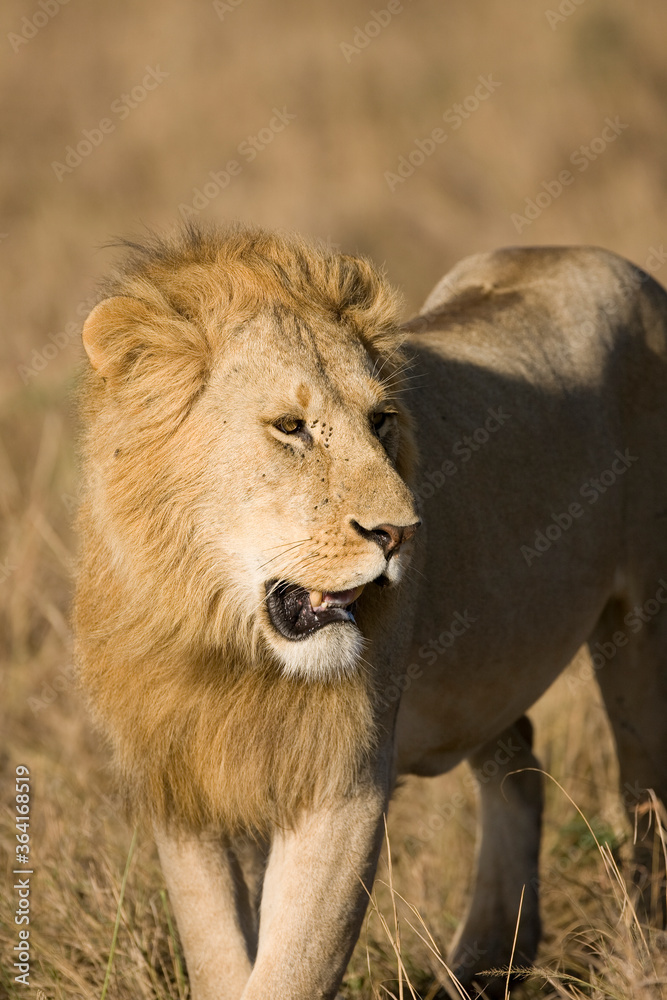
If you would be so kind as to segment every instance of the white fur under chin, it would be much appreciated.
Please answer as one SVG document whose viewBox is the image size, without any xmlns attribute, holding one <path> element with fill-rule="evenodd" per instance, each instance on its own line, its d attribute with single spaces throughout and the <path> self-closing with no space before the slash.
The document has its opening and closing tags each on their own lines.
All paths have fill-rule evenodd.
<svg viewBox="0 0 667 1000">
<path fill-rule="evenodd" d="M 358 669 L 359 661 L 365 642 L 364 638 L 356 626 L 351 623 L 334 623 L 324 627 L 309 637 L 296 641 L 290 641 L 278 635 L 271 637 L 270 645 L 282 664 L 284 674 L 295 679 L 330 682 L 353 673 Z"/>
</svg>

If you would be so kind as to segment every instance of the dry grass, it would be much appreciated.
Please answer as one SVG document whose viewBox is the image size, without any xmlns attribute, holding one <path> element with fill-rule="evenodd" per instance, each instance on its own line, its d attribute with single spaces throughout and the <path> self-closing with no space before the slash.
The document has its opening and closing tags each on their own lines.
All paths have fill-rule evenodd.
<svg viewBox="0 0 667 1000">
<path fill-rule="evenodd" d="M 16 53 L 6 38 L 40 8 L 28 0 L 8 0 L 0 13 L 6 51 L 0 65 L 0 111 L 5 151 L 0 167 L 0 298 L 3 308 L 0 366 L 0 811 L 3 890 L 0 894 L 0 997 L 26 995 L 13 981 L 7 959 L 15 942 L 10 856 L 15 846 L 10 794 L 17 763 L 29 765 L 33 779 L 33 977 L 48 998 L 101 997 L 117 913 L 121 915 L 107 998 L 185 998 L 187 989 L 154 848 L 140 830 L 120 911 L 117 904 L 132 835 L 118 814 L 105 760 L 71 681 L 67 614 L 73 541 L 68 523 L 76 485 L 71 391 L 79 353 L 77 327 L 110 255 L 97 249 L 112 236 L 171 223 L 200 187 L 284 106 L 297 117 L 202 211 L 202 218 L 237 219 L 302 231 L 383 260 L 413 309 L 445 269 L 467 253 L 509 243 L 591 242 L 612 248 L 665 277 L 660 255 L 667 209 L 664 145 L 667 110 L 664 50 L 667 10 L 661 0 L 645 0 L 639 18 L 631 0 L 586 0 L 552 30 L 543 6 L 524 0 L 508 5 L 404 3 L 404 10 L 348 64 L 340 49 L 369 18 L 370 4 L 348 0 L 331 6 L 246 0 L 219 19 L 211 3 L 68 3 Z M 525 985 L 527 995 L 653 1000 L 666 994 L 667 952 L 664 935 L 647 936 L 647 950 L 605 858 L 570 802 L 552 785 L 548 800 L 543 857 L 545 938 L 539 961 L 546 972 Z M 404 994 L 432 995 L 442 966 L 432 949 L 444 953 L 464 907 L 473 852 L 473 799 L 446 824 L 440 813 L 455 790 L 469 795 L 458 771 L 431 782 L 411 780 L 398 792 L 389 821 Z M 622 854 L 629 832 L 621 812 L 610 735 L 592 682 L 572 689 L 564 678 L 535 709 L 541 758 L 582 809 L 601 841 Z M 387 988 L 398 996 L 397 955 L 379 914 L 395 939 L 394 910 L 383 867 L 368 921 L 344 984 L 345 996 L 361 1000 Z M 439 125 L 444 111 L 474 92 L 479 76 L 491 74 L 502 86 L 392 193 L 383 175 Z M 141 82 L 149 64 L 169 74 L 71 174 L 58 181 L 50 165 L 109 113 L 112 103 Z M 509 218 L 563 169 L 571 168 L 576 181 L 519 234 Z M 571 166 L 570 153 L 600 134 L 606 117 L 618 116 L 627 127 L 583 173 Z"/>
</svg>

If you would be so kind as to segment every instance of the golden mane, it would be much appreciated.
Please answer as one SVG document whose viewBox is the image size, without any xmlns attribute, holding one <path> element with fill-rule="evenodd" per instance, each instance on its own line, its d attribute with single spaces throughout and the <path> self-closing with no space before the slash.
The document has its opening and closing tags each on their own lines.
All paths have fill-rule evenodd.
<svg viewBox="0 0 667 1000">
<path fill-rule="evenodd" d="M 91 369 L 84 378 L 81 413 L 85 424 L 83 493 L 78 525 L 82 548 L 75 611 L 78 664 L 94 713 L 114 747 L 116 763 L 133 809 L 146 810 L 159 822 L 176 822 L 195 828 L 211 824 L 262 831 L 272 824 L 288 825 L 305 805 L 352 790 L 373 744 L 372 691 L 364 674 L 330 683 L 305 683 L 285 678 L 258 643 L 235 598 L 216 577 L 205 547 L 194 536 L 190 510 L 206 501 L 195 487 L 198 457 L 208 445 L 190 435 L 185 418 L 194 399 L 204 390 L 212 361 L 223 349 L 230 330 L 265 312 L 288 311 L 314 322 L 331 319 L 350 327 L 372 355 L 400 376 L 402 335 L 397 328 L 397 296 L 377 270 L 365 260 L 254 229 L 202 230 L 190 226 L 169 239 L 149 238 L 143 245 L 125 244 L 126 258 L 103 290 L 112 301 L 100 335 L 108 363 L 103 377 Z M 119 530 L 136 559 L 131 583 L 125 579 L 112 541 Z M 174 433 L 180 427 L 179 448 L 191 451 L 192 481 L 173 473 Z M 100 494 L 95 485 L 103 469 L 110 487 Z M 118 444 L 112 455 L 108 439 Z"/>
</svg>

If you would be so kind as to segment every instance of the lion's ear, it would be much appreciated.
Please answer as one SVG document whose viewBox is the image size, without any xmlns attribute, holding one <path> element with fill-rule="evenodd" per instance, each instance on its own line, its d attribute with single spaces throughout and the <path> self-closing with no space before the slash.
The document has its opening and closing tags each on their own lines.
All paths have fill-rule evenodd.
<svg viewBox="0 0 667 1000">
<path fill-rule="evenodd" d="M 146 338 L 146 327 L 156 320 L 156 316 L 146 304 L 137 299 L 126 296 L 116 296 L 102 300 L 96 305 L 85 321 L 82 333 L 83 344 L 92 366 L 102 376 L 107 376 L 120 369 L 131 351 L 140 349 Z"/>
</svg>

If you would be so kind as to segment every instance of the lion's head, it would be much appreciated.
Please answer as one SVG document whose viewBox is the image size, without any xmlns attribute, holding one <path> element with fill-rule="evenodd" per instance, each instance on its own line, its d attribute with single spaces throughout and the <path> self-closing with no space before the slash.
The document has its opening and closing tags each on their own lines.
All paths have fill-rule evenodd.
<svg viewBox="0 0 667 1000">
<path fill-rule="evenodd" d="M 98 558 L 107 562 L 118 594 L 115 626 L 131 631 L 138 620 L 153 643 L 227 648 L 234 656 L 277 659 L 288 675 L 322 680 L 349 673 L 358 662 L 365 638 L 355 619 L 357 604 L 363 621 L 364 587 L 397 585 L 403 575 L 418 521 L 408 485 L 413 452 L 409 419 L 399 400 L 403 369 L 394 293 L 367 261 L 258 231 L 237 230 L 209 235 L 190 229 L 176 239 L 130 247 L 129 259 L 85 324 L 83 339 L 92 366 L 86 386 L 88 476 L 83 508 L 99 539 Z"/>
</svg>

